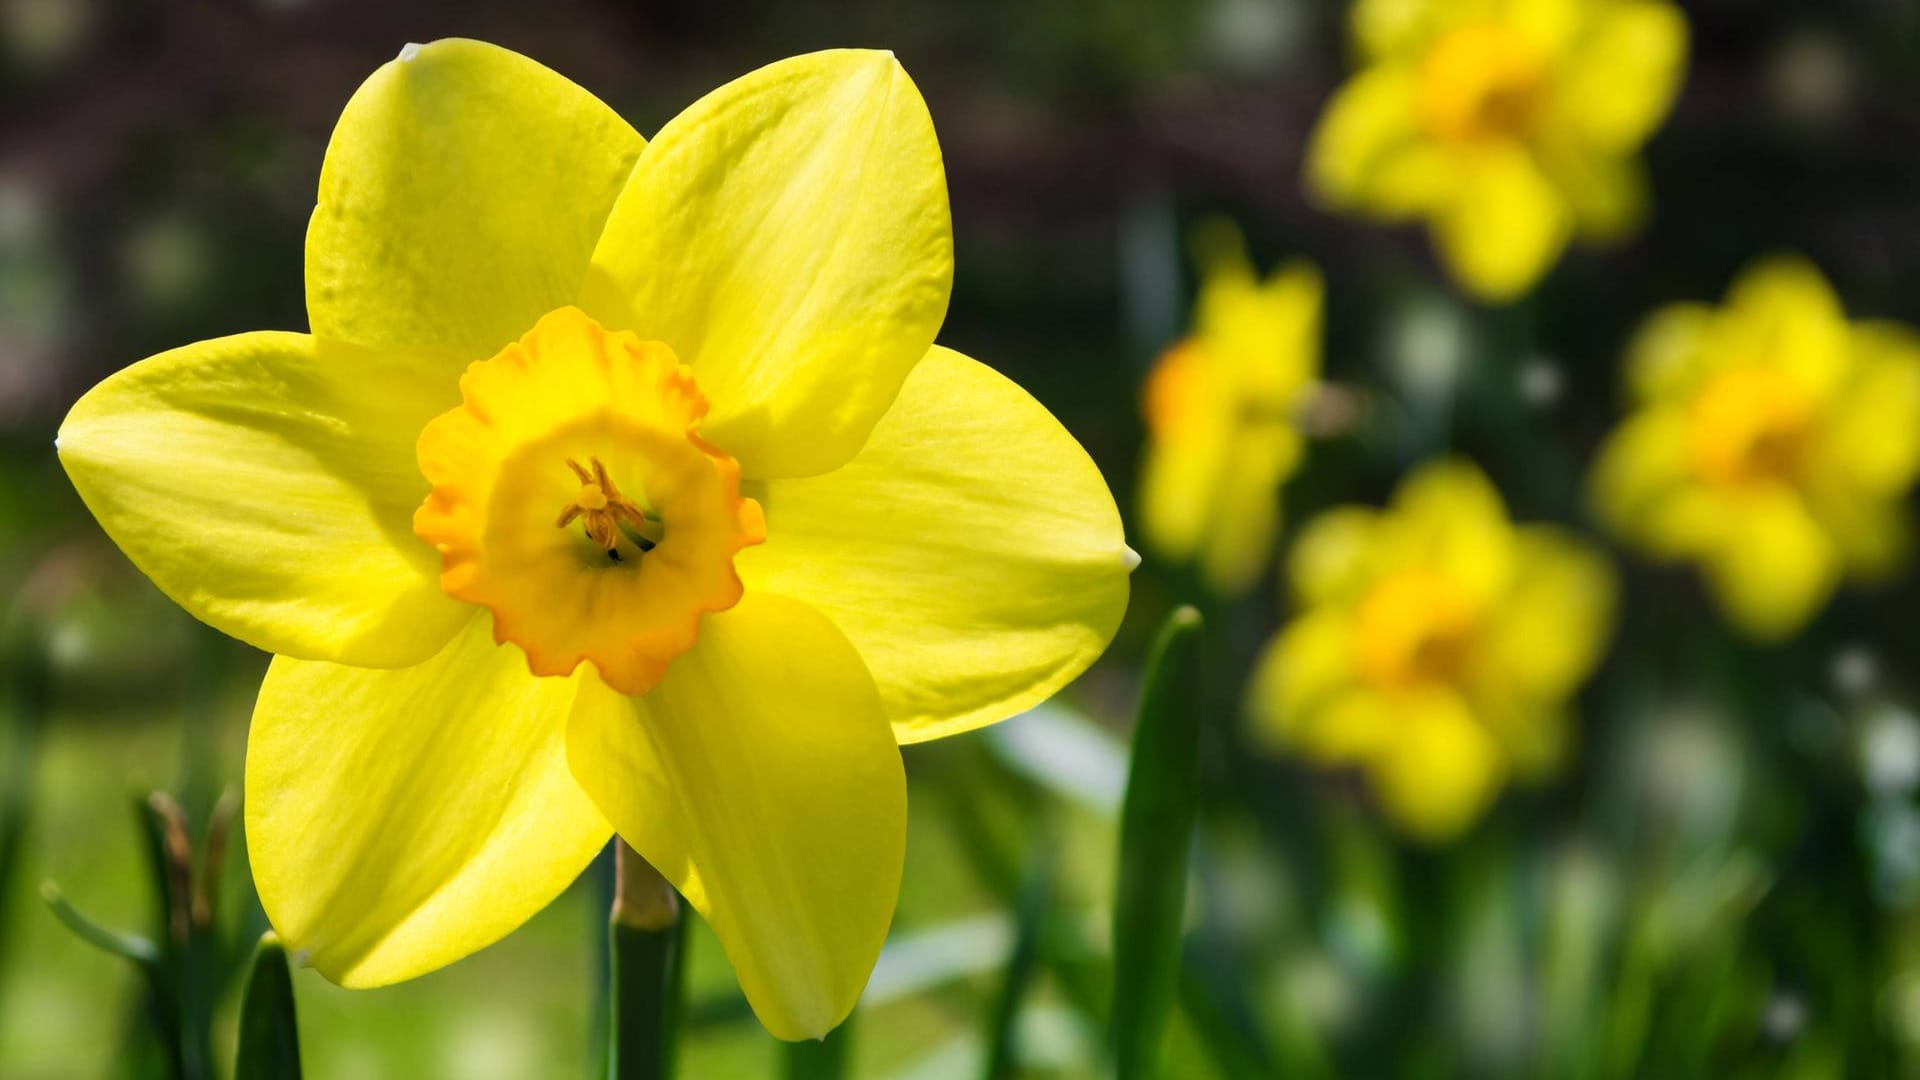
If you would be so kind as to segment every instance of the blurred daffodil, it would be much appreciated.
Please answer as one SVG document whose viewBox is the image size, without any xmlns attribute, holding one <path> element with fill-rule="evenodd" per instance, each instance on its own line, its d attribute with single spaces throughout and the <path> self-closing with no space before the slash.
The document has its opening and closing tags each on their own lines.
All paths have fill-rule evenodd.
<svg viewBox="0 0 1920 1080">
<path fill-rule="evenodd" d="M 1307 179 L 1310 192 L 1326 205 L 1386 222 L 1426 221 L 1442 260 L 1465 289 L 1481 299 L 1504 302 L 1528 290 L 1557 259 L 1572 236 L 1607 239 L 1633 230 L 1644 213 L 1647 194 L 1636 152 L 1666 116 L 1684 75 L 1688 26 L 1678 7 L 1664 0 L 1358 0 L 1351 17 L 1362 69 L 1328 103 L 1309 147 Z"/>
<path fill-rule="evenodd" d="M 1386 510 L 1342 506 L 1309 522 L 1290 552 L 1286 568 L 1298 612 L 1263 652 L 1248 703 L 1258 733 L 1276 745 L 1328 765 L 1364 769 L 1385 810 L 1412 835 L 1435 841 L 1453 836 L 1477 819 L 1508 777 L 1541 778 L 1561 760 L 1568 728 L 1567 700 L 1595 666 L 1610 633 L 1614 586 L 1610 567 L 1586 542 L 1553 526 L 1514 526 L 1497 492 L 1476 467 L 1461 460 L 1424 465 L 1402 483 Z"/>
<path fill-rule="evenodd" d="M 258 892 L 277 931 L 325 975 L 348 986 L 377 986 L 430 971 L 497 940 L 557 896 L 617 830 L 710 921 L 764 1025 L 783 1038 L 818 1037 L 847 1014 L 864 986 L 890 921 L 901 873 L 907 800 L 898 744 L 961 732 L 1021 711 L 1066 684 L 1104 649 L 1126 605 L 1128 560 L 1114 503 L 1095 465 L 1044 408 L 990 368 L 935 345 L 953 274 L 942 156 L 921 96 L 890 53 L 835 50 L 776 63 L 715 90 L 645 141 L 597 98 L 525 57 L 479 42 L 410 46 L 352 96 L 329 144 L 306 246 L 310 334 L 257 332 L 193 344 L 131 366 L 86 394 L 61 428 L 60 456 L 105 530 L 160 587 L 201 619 L 276 656 L 260 691 L 248 742 L 245 825 Z"/>
<path fill-rule="evenodd" d="M 1270 561 L 1280 518 L 1279 487 L 1298 465 L 1304 442 L 1295 420 L 1319 374 L 1323 287 L 1318 272 L 1306 264 L 1287 265 L 1262 281 L 1256 274 L 1236 233 L 1215 231 L 1203 249 L 1203 277 L 1192 332 L 1161 355 L 1144 386 L 1143 407 L 1149 439 L 1143 470 L 1141 509 L 1147 541 L 1170 559 L 1195 562 L 1206 585 L 1217 594 L 1230 595 L 1250 589 Z"/>
<path fill-rule="evenodd" d="M 1604 445 L 1593 469 L 1592 488 L 1598 510 L 1613 528 L 1657 558 L 1698 562 L 1721 606 L 1740 628 L 1759 639 L 1780 639 L 1802 626 L 1844 578 L 1877 579 L 1898 568 L 1910 544 L 1905 497 L 1920 470 L 1920 334 L 1887 321 L 1851 323 L 1817 268 L 1794 257 L 1762 261 L 1739 277 L 1721 308 L 1692 302 L 1668 306 L 1647 320 L 1629 347 L 1626 372 L 1635 409 Z"/>
</svg>

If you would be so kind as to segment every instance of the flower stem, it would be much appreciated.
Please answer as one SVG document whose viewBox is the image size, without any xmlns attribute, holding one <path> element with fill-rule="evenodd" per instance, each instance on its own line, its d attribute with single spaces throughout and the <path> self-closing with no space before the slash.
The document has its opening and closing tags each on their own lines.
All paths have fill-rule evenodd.
<svg viewBox="0 0 1920 1080">
<path fill-rule="evenodd" d="M 682 985 L 680 960 L 683 921 L 679 917 L 679 898 L 670 884 L 623 840 L 615 839 L 615 891 L 609 922 L 610 966 L 608 1080 L 665 1080 L 672 1075 Z"/>
<path fill-rule="evenodd" d="M 782 1043 L 781 1048 L 783 1062 L 782 1073 L 784 1080 L 838 1080 L 849 1072 L 853 1033 L 853 1016 L 851 1015 L 821 1039 Z"/>
</svg>

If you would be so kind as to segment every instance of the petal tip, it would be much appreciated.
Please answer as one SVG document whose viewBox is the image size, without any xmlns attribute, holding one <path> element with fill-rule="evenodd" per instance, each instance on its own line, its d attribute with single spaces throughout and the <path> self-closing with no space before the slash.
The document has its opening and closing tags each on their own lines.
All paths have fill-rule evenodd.
<svg viewBox="0 0 1920 1080">
<path fill-rule="evenodd" d="M 1123 545 L 1121 560 L 1125 571 L 1130 574 L 1142 564 L 1142 556 L 1129 545 Z"/>
<path fill-rule="evenodd" d="M 408 62 L 417 58 L 424 47 L 421 43 L 413 42 L 408 42 L 399 50 L 396 59 L 401 62 Z"/>
</svg>

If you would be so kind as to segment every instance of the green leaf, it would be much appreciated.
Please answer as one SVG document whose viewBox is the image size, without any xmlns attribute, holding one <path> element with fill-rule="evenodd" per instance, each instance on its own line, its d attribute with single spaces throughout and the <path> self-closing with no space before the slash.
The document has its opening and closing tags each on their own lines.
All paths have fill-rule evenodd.
<svg viewBox="0 0 1920 1080">
<path fill-rule="evenodd" d="M 288 961 L 284 947 L 276 935 L 270 931 L 263 935 L 256 949 L 244 991 L 234 1075 L 252 1080 L 297 1080 L 302 1075 L 294 998 Z"/>
<path fill-rule="evenodd" d="M 1147 666 L 1122 815 L 1121 841 L 1113 923 L 1114 993 L 1111 1014 L 1111 1037 L 1117 1080 L 1132 1080 L 1157 1075 L 1159 1053 L 1179 984 L 1179 956 L 1190 844 L 1198 796 L 1201 616 L 1185 605 L 1172 613 L 1161 632 Z"/>
<path fill-rule="evenodd" d="M 40 886 L 42 899 L 62 922 L 81 939 L 107 952 L 124 958 L 151 972 L 160 961 L 160 951 L 153 942 L 136 934 L 119 932 L 101 926 L 72 905 L 53 881 L 46 881 Z"/>
</svg>

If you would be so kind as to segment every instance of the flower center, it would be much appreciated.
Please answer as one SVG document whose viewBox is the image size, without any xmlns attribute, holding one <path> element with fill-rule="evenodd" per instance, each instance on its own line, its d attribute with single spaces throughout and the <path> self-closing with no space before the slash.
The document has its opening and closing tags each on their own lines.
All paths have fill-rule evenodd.
<svg viewBox="0 0 1920 1080">
<path fill-rule="evenodd" d="M 461 380 L 462 405 L 428 422 L 418 441 L 419 464 L 433 489 L 414 517 L 414 532 L 442 553 L 441 587 L 451 596 L 491 609 L 496 641 L 518 644 L 535 675 L 564 676 L 590 661 L 609 685 L 626 694 L 643 694 L 697 638 L 700 616 L 737 604 L 743 590 L 732 560 L 741 548 L 765 540 L 765 521 L 757 503 L 740 495 L 739 465 L 696 433 L 708 406 L 688 370 L 666 345 L 606 331 L 578 309 L 561 308 L 543 317 L 521 340 L 469 368 Z"/>
<path fill-rule="evenodd" d="M 1378 687 L 1398 689 L 1429 683 L 1460 685 L 1465 679 L 1472 657 L 1476 626 L 1472 607 L 1446 579 L 1431 573 L 1407 573 L 1386 578 L 1374 586 L 1357 608 L 1357 661 L 1361 677 Z"/>
<path fill-rule="evenodd" d="M 624 535 L 644 552 L 652 550 L 657 541 L 646 533 L 653 523 L 642 509 L 621 493 L 608 475 L 604 464 L 597 457 L 591 459 L 592 473 L 570 458 L 565 463 L 580 481 L 582 487 L 558 518 L 556 525 L 565 529 L 577 518 L 583 520 L 585 534 L 605 551 L 611 561 L 621 562 L 618 542 L 625 529 L 632 529 Z"/>
<path fill-rule="evenodd" d="M 1690 448 L 1697 472 L 1710 482 L 1729 484 L 1792 480 L 1800 472 L 1813 422 L 1813 401 L 1807 390 L 1786 374 L 1771 370 L 1755 368 L 1729 371 L 1712 378 L 1694 400 L 1691 413 Z"/>
<path fill-rule="evenodd" d="M 1474 25 L 1451 31 L 1437 40 L 1425 58 L 1421 74 L 1421 113 L 1426 126 L 1434 136 L 1449 142 L 1469 142 L 1497 138 L 1523 138 L 1535 127 L 1544 86 L 1545 66 L 1536 47 L 1515 31 L 1498 25 Z"/>
</svg>

